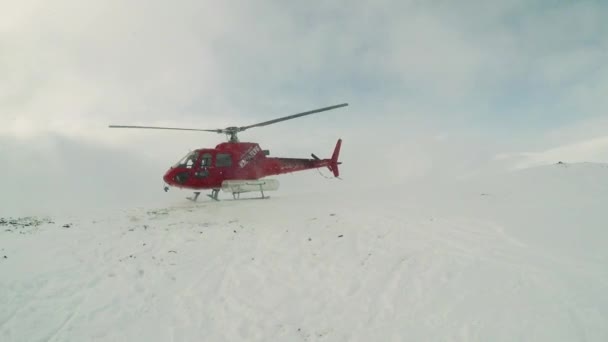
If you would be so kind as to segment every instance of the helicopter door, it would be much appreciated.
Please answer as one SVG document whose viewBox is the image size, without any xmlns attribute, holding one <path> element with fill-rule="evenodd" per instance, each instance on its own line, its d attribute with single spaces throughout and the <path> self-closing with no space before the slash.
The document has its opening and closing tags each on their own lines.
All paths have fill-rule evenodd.
<svg viewBox="0 0 608 342">
<path fill-rule="evenodd" d="M 196 164 L 198 156 L 198 153 L 194 152 L 190 152 L 183 158 L 179 162 L 174 165 L 174 167 L 183 168 L 187 169 L 180 172 L 175 175 L 175 179 L 178 183 L 183 184 L 187 183 L 192 174 L 192 170 L 193 170 Z"/>
<path fill-rule="evenodd" d="M 195 177 L 200 179 L 208 177 L 210 173 L 210 167 L 212 167 L 212 154 L 207 152 L 206 153 L 202 153 L 199 165 L 195 173 Z"/>
<path fill-rule="evenodd" d="M 219 176 L 223 178 L 227 176 L 226 172 L 231 168 L 232 164 L 232 155 L 228 153 L 217 153 L 216 156 L 215 166 Z"/>
</svg>

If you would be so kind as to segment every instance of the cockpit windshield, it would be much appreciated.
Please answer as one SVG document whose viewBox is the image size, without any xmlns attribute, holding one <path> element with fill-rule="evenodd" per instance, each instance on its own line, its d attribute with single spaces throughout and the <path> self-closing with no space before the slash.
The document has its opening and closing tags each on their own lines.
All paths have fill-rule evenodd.
<svg viewBox="0 0 608 342">
<path fill-rule="evenodd" d="M 189 153 L 174 165 L 174 167 L 181 167 L 192 168 L 195 164 L 198 157 L 198 153 L 195 151 Z"/>
</svg>

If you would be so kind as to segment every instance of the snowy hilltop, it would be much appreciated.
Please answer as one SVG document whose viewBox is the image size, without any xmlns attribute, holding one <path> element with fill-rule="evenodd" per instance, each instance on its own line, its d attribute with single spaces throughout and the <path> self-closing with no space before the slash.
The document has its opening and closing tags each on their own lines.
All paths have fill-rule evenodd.
<svg viewBox="0 0 608 342">
<path fill-rule="evenodd" d="M 179 200 L 168 206 L 123 208 L 97 212 L 25 217 L 1 212 L 0 224 L 0 341 L 587 341 L 608 341 L 608 210 L 608 167 L 600 164 L 566 164 L 562 163 L 443 186 L 433 182 L 362 190 L 345 180 L 348 189 L 302 194 L 273 193 L 271 199 L 235 201 L 225 194 L 223 202 Z"/>
</svg>

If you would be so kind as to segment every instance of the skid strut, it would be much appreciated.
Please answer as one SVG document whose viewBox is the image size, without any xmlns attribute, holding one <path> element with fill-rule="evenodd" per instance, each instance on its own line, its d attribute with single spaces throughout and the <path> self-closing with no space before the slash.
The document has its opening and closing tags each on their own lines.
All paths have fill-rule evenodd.
<svg viewBox="0 0 608 342">
<path fill-rule="evenodd" d="M 194 196 L 192 197 L 188 197 L 186 198 L 194 202 L 197 201 L 198 196 L 199 198 L 200 192 L 194 192 Z"/>
<path fill-rule="evenodd" d="M 207 196 L 214 200 L 219 201 L 219 199 L 218 198 L 220 189 L 212 189 L 212 190 L 211 194 L 208 194 Z M 196 191 L 198 192 L 194 192 L 194 196 L 192 197 L 188 197 L 186 198 L 194 202 L 197 201 L 197 200 L 201 193 L 200 191 Z"/>
<path fill-rule="evenodd" d="M 212 194 L 206 195 L 209 197 L 214 200 L 219 201 L 219 199 L 218 198 L 220 189 L 213 189 L 211 193 Z"/>
</svg>

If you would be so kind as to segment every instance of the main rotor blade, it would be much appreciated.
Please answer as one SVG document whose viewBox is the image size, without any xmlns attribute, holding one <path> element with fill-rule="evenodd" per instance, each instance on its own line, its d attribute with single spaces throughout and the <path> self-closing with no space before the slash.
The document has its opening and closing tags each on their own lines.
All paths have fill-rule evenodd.
<svg viewBox="0 0 608 342">
<path fill-rule="evenodd" d="M 202 129 L 180 128 L 163 127 L 147 126 L 135 126 L 115 125 L 109 125 L 109 128 L 129 128 L 148 129 L 152 129 L 173 130 L 194 131 L 214 132 L 217 133 L 222 133 L 222 129 L 209 130 L 211 129 Z"/>
<path fill-rule="evenodd" d="M 313 110 L 300 113 L 291 115 L 276 119 L 255 124 L 252 125 L 239 127 L 239 131 L 243 131 L 250 128 L 255 127 L 259 127 L 268 125 L 276 123 L 283 121 L 292 119 L 312 114 L 342 107 L 349 105 L 346 103 L 342 103 L 344 104 L 335 105 L 318 109 Z"/>
</svg>

